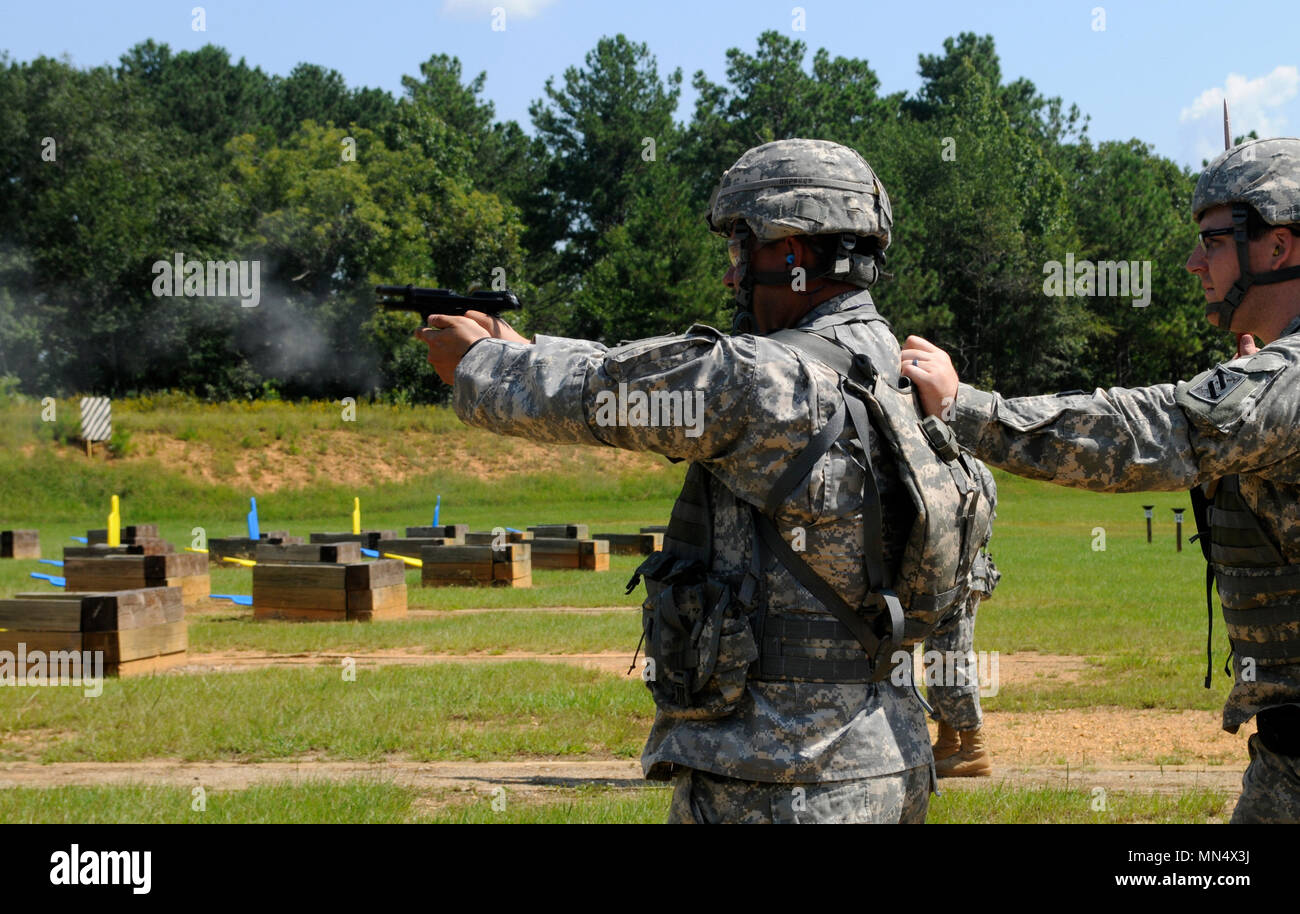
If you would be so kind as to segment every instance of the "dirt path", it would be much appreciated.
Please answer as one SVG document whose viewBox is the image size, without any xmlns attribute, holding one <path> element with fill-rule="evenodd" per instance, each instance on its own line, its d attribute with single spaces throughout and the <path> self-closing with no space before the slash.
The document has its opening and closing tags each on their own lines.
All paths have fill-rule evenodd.
<svg viewBox="0 0 1300 914">
<path fill-rule="evenodd" d="M 1213 788 L 1236 796 L 1247 760 L 1246 741 L 1254 725 L 1233 736 L 1221 730 L 1218 711 L 1137 710 L 1107 707 L 1030 712 L 986 712 L 985 731 L 995 764 L 995 778 L 944 781 L 942 786 L 963 791 L 1000 783 L 1016 786 L 1045 786 L 1171 793 L 1193 788 Z M 197 784 L 220 789 L 279 781 L 373 778 L 430 789 L 450 787 L 485 792 L 499 786 L 543 794 L 558 788 L 592 783 L 628 787 L 642 785 L 638 762 L 611 760 L 534 760 L 481 763 L 388 761 L 373 763 L 306 758 L 288 762 L 181 762 L 167 759 L 117 763 L 0 763 L 0 786 L 52 787 L 73 784 Z M 189 664 L 163 675 L 188 675 L 276 666 L 338 665 L 344 657 L 352 657 L 362 669 L 391 665 L 504 662 L 526 660 L 573 664 L 625 677 L 631 659 L 626 651 L 543 655 L 529 652 L 436 654 L 398 648 L 371 652 L 309 652 L 282 654 L 253 651 L 225 651 L 191 655 Z M 1074 681 L 1088 668 L 1086 658 L 1022 652 L 1000 656 L 1000 689 Z M 34 756 L 42 739 L 27 747 Z M 570 607 L 571 612 L 605 611 Z"/>
<path fill-rule="evenodd" d="M 237 650 L 191 653 L 187 664 L 174 670 L 175 674 L 215 672 L 279 666 L 327 665 L 336 666 L 345 658 L 352 658 L 361 669 L 394 664 L 421 665 L 455 662 L 464 663 L 484 663 L 529 660 L 574 664 L 626 677 L 632 664 L 632 654 L 627 651 L 580 653 L 544 653 L 521 651 L 464 653 L 460 654 L 424 652 L 416 648 L 395 648 L 386 650 L 358 652 L 332 651 L 282 653 L 251 650 Z M 1085 658 L 1022 652 L 1001 656 L 999 664 L 999 688 L 1038 682 L 1074 682 L 1087 667 Z M 557 611 L 587 612 L 604 611 L 569 607 Z M 639 675 L 639 667 L 631 675 Z"/>
<path fill-rule="evenodd" d="M 0 788 L 16 787 L 45 788 L 84 785 L 202 786 L 208 789 L 242 789 L 259 784 L 370 779 L 421 789 L 459 788 L 487 794 L 499 786 L 523 793 L 545 793 L 556 788 L 598 785 L 628 788 L 660 785 L 644 782 L 638 761 L 592 761 L 430 762 L 388 761 L 376 763 L 311 760 L 260 763 L 194 762 L 161 759 L 136 762 L 104 763 L 0 763 Z M 1124 766 L 1083 771 L 1052 767 L 1000 768 L 994 777 L 985 779 L 948 779 L 941 782 L 940 789 L 972 790 L 1001 784 L 1018 787 L 1044 786 L 1170 793 L 1196 788 L 1212 788 L 1234 794 L 1239 791 L 1241 770 L 1224 768 Z"/>
<path fill-rule="evenodd" d="M 521 607 L 475 608 L 452 610 L 408 609 L 408 616 L 415 618 L 441 618 L 466 615 L 507 612 L 530 612 L 585 615 L 602 614 L 616 612 L 640 612 L 640 605 L 617 605 L 619 606 L 589 607 L 557 606 L 549 607 Z"/>
<path fill-rule="evenodd" d="M 172 674 L 190 674 L 274 667 L 315 666 L 339 666 L 345 658 L 351 658 L 362 669 L 391 665 L 428 665 L 448 663 L 488 663 L 526 660 L 570 664 L 619 675 L 626 675 L 632 659 L 630 654 L 623 652 L 553 654 L 526 652 L 443 654 L 420 652 L 410 649 L 394 649 L 385 651 L 359 652 L 306 652 L 289 654 L 254 651 L 226 651 L 190 654 L 188 663 L 172 670 Z"/>
</svg>

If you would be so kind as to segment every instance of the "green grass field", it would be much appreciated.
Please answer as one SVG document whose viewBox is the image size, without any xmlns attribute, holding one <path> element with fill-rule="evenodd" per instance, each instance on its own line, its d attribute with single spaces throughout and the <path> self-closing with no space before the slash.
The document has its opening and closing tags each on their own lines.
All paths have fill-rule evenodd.
<svg viewBox="0 0 1300 914">
<path fill-rule="evenodd" d="M 566 665 L 502 661 L 362 669 L 350 683 L 335 668 L 311 666 L 109 680 L 100 698 L 86 699 L 75 689 L 0 689 L 0 761 L 260 760 L 304 758 L 375 760 L 635 759 L 641 749 L 654 709 L 641 684 Z M 619 532 L 665 521 L 682 472 L 660 460 L 598 465 L 580 454 L 557 469 L 538 462 L 488 480 L 451 458 L 438 471 L 362 488 L 325 480 L 262 493 L 204 481 L 176 463 L 141 453 L 139 441 L 202 443 L 220 457 L 287 440 L 309 456 L 320 432 L 338 427 L 335 405 L 202 406 L 162 397 L 154 401 L 125 401 L 115 417 L 131 440 L 117 459 L 88 461 L 59 427 L 32 419 L 40 404 L 15 402 L 0 406 L 0 529 L 38 527 L 45 555 L 58 556 L 70 537 L 105 524 L 109 494 L 122 495 L 125 523 L 154 521 L 178 548 L 206 536 L 242 534 L 248 494 L 257 494 L 263 529 L 287 529 L 296 534 L 347 529 L 352 496 L 361 497 L 367 529 L 429 524 L 434 494 L 442 494 L 442 521 L 468 523 L 474 529 L 571 521 Z M 1047 679 L 1004 689 L 983 703 L 987 711 L 1036 712 L 1101 705 L 1135 709 L 1217 709 L 1229 684 L 1217 670 L 1213 689 L 1203 689 L 1205 623 L 1203 565 L 1195 543 L 1176 553 L 1171 508 L 1188 506 L 1187 494 L 1097 495 L 999 475 L 999 515 L 992 550 L 1004 580 L 980 611 L 976 649 L 1008 655 L 1031 651 L 1080 657 L 1087 663 L 1077 681 Z M 339 653 L 399 650 L 420 653 L 626 653 L 630 664 L 641 622 L 635 610 L 574 614 L 538 611 L 548 606 L 636 607 L 623 588 L 639 560 L 615 555 L 608 573 L 536 571 L 531 589 L 420 588 L 417 571 L 408 572 L 410 607 L 447 613 L 373 625 L 261 623 L 239 608 L 192 617 L 190 652 Z M 146 787 L 0 790 L 0 821 L 659 821 L 668 803 L 663 789 L 558 791 L 551 800 L 510 803 L 503 815 L 482 798 L 428 796 L 385 784 L 323 783 L 315 787 L 257 787 L 212 797 L 206 814 L 190 811 L 188 792 Z M 1069 792 L 1004 788 L 949 792 L 932 804 L 930 821 L 1205 821 L 1218 816 L 1224 797 L 1199 791 L 1172 798 L 1132 794 L 1099 815 Z M 383 453 L 439 451 L 464 438 L 483 455 L 509 458 L 513 442 L 463 428 L 447 409 L 360 409 L 353 433 Z M 51 588 L 28 573 L 59 571 L 33 561 L 0 561 L 0 596 Z M 251 571 L 233 566 L 212 569 L 213 592 L 251 593 Z M 1142 504 L 1156 504 L 1155 543 L 1146 544 Z M 1222 629 L 1216 625 L 1216 668 L 1224 658 Z"/>
</svg>

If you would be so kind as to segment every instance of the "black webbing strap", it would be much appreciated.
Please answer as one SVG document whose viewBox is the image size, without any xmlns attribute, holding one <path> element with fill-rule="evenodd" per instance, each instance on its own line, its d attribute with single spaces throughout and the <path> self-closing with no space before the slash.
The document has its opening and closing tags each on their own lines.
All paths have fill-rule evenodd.
<svg viewBox="0 0 1300 914">
<path fill-rule="evenodd" d="M 1192 542 L 1198 540 L 1206 565 L 1207 646 L 1207 669 L 1204 681 L 1204 688 L 1211 688 L 1213 665 L 1212 631 L 1213 627 L 1213 595 L 1214 575 L 1212 560 L 1212 545 L 1210 533 L 1209 514 L 1211 503 L 1202 486 L 1193 486 L 1190 490 L 1190 495 L 1194 519 L 1197 529 L 1197 534 L 1191 538 Z"/>
<path fill-rule="evenodd" d="M 707 471 L 700 464 L 694 463 L 688 469 L 681 492 L 673 506 L 665 537 L 665 550 L 703 563 L 707 567 L 712 561 L 712 521 L 707 482 Z"/>
<path fill-rule="evenodd" d="M 1206 587 L 1207 625 L 1207 642 L 1206 646 L 1207 656 L 1207 669 L 1204 682 L 1204 688 L 1211 688 L 1212 670 L 1212 657 L 1213 605 L 1212 596 L 1215 577 L 1213 566 L 1207 563 L 1205 581 Z"/>
<path fill-rule="evenodd" d="M 811 616 L 770 615 L 766 620 L 767 628 L 760 642 L 762 678 L 768 680 L 848 682 L 871 682 L 873 667 L 854 637 L 836 619 Z M 809 642 L 821 642 L 815 648 Z"/>
<path fill-rule="evenodd" d="M 865 483 L 863 494 L 863 549 L 864 569 L 870 593 L 892 586 L 892 581 L 883 553 L 883 515 L 881 501 L 870 456 L 870 427 L 865 406 L 860 399 L 841 387 L 841 391 L 863 454 Z M 901 642 L 902 632 L 899 628 L 898 635 Z"/>
</svg>

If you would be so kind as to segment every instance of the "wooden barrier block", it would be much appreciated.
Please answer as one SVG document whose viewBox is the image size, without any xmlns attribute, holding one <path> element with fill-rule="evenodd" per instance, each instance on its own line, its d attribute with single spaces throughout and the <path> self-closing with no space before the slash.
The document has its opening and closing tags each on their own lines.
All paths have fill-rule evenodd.
<svg viewBox="0 0 1300 914">
<path fill-rule="evenodd" d="M 409 538 L 443 538 L 463 541 L 465 536 L 469 532 L 467 524 L 456 524 L 454 525 L 424 526 L 409 526 L 405 528 L 405 535 Z"/>
<path fill-rule="evenodd" d="M 488 562 L 473 564 L 425 564 L 422 570 L 422 586 L 435 586 L 489 584 L 493 582 L 492 564 Z"/>
<path fill-rule="evenodd" d="M 290 536 L 287 532 L 277 531 L 270 533 L 264 533 L 256 540 L 245 537 L 233 537 L 213 538 L 208 540 L 208 557 L 212 562 L 220 563 L 222 558 L 229 557 L 255 560 L 258 547 L 264 545 L 303 545 L 306 540 L 302 537 Z"/>
<path fill-rule="evenodd" d="M 104 651 L 104 664 L 118 664 L 187 650 L 187 624 L 181 621 L 127 630 L 83 633 L 83 650 Z"/>
<path fill-rule="evenodd" d="M 330 544 L 259 544 L 256 549 L 255 558 L 260 563 L 264 562 L 281 564 L 292 563 L 317 564 L 324 563 L 345 564 L 361 562 L 361 544 L 355 540 Z"/>
<path fill-rule="evenodd" d="M 466 545 L 490 545 L 497 542 L 497 537 L 492 532 L 470 532 L 465 534 L 464 541 Z M 532 531 L 505 531 L 504 538 L 506 543 L 522 543 L 531 542 L 535 536 Z"/>
<path fill-rule="evenodd" d="M 253 587 L 292 590 L 296 588 L 345 590 L 346 570 L 348 566 L 330 563 L 274 564 L 260 562 L 252 569 Z"/>
<path fill-rule="evenodd" d="M 181 588 L 151 588 L 100 593 L 19 594 L 13 600 L 0 600 L 0 627 L 28 631 L 82 631 L 89 632 L 134 629 L 183 620 L 184 612 Z"/>
<path fill-rule="evenodd" d="M 491 565 L 493 552 L 490 545 L 432 545 L 421 548 L 420 557 L 425 567 L 430 565 L 483 564 Z"/>
<path fill-rule="evenodd" d="M 261 619 L 303 622 L 314 621 L 337 622 L 344 622 L 348 620 L 346 609 L 338 610 L 288 608 L 282 607 L 260 607 L 255 604 L 254 609 L 254 619 Z"/>
<path fill-rule="evenodd" d="M 358 621 L 382 620 L 407 617 L 407 592 L 406 585 L 402 583 L 369 590 L 349 592 L 347 596 L 348 618 Z"/>
<path fill-rule="evenodd" d="M 382 559 L 345 566 L 345 588 L 349 591 L 362 591 L 397 585 L 405 586 L 406 564 L 397 559 Z"/>
<path fill-rule="evenodd" d="M 531 562 L 525 561 L 518 562 L 501 562 L 493 565 L 493 576 L 494 582 L 512 582 L 526 577 L 531 579 Z"/>
<path fill-rule="evenodd" d="M 142 555 L 145 579 L 152 579 L 204 575 L 208 574 L 208 562 L 205 556 L 195 553 L 173 553 L 161 555 Z"/>
<path fill-rule="evenodd" d="M 173 653 L 105 666 L 104 671 L 105 675 L 121 677 L 148 675 L 171 668 L 184 665 L 188 660 L 187 650 Z"/>
<path fill-rule="evenodd" d="M 210 575 L 205 573 L 197 575 L 189 575 L 166 578 L 156 584 L 152 578 L 148 582 L 150 587 L 156 586 L 179 587 L 182 592 L 183 605 L 193 605 L 199 601 L 210 597 L 211 591 Z"/>
<path fill-rule="evenodd" d="M 660 533 L 662 534 L 667 532 L 667 525 L 649 525 L 640 527 L 639 529 L 641 533 Z"/>
<path fill-rule="evenodd" d="M 139 524 L 122 526 L 119 531 L 121 542 L 125 543 L 139 539 L 147 539 L 154 540 L 159 539 L 158 525 L 154 523 L 148 524 Z M 101 543 L 106 544 L 108 540 L 108 528 L 100 528 L 87 531 L 88 544 L 92 545 Z"/>
<path fill-rule="evenodd" d="M 580 556 L 579 568 L 584 570 L 599 571 L 608 571 L 610 567 L 609 562 L 609 555 L 606 551 L 605 553 L 585 554 Z"/>
<path fill-rule="evenodd" d="M 663 533 L 611 534 L 593 534 L 593 540 L 608 542 L 611 554 L 632 555 L 647 555 L 663 549 Z"/>
<path fill-rule="evenodd" d="M 146 546 L 142 545 L 125 545 L 114 547 L 101 544 L 93 546 L 68 546 L 63 548 L 63 557 L 65 561 L 70 558 L 99 558 L 108 555 L 145 555 Z"/>
<path fill-rule="evenodd" d="M 554 538 L 589 539 L 589 526 L 585 524 L 566 525 L 560 524 L 558 525 L 544 525 L 528 526 L 528 530 L 534 533 L 536 538 Z"/>
<path fill-rule="evenodd" d="M 11 630 L 3 635 L 15 631 L 80 632 L 82 624 L 82 599 L 80 595 L 60 595 L 60 599 L 33 599 L 24 594 L 19 594 L 16 598 L 0 600 L 0 628 Z"/>
<path fill-rule="evenodd" d="M 548 538 L 538 537 L 531 543 L 533 568 L 564 569 L 608 570 L 609 543 L 603 540 L 586 540 L 562 538 Z"/>
<path fill-rule="evenodd" d="M 419 559 L 423 546 L 462 545 L 464 540 L 456 538 L 432 537 L 408 537 L 382 541 L 381 555 L 388 553 Z"/>
<path fill-rule="evenodd" d="M 40 558 L 39 532 L 35 530 L 9 530 L 0 532 L 0 558 L 29 559 Z"/>
<path fill-rule="evenodd" d="M 66 631 L 17 630 L 10 629 L 0 633 L 0 650 L 14 655 L 18 654 L 20 645 L 27 654 L 37 651 L 53 652 L 58 651 L 81 651 L 83 633 Z"/>
<path fill-rule="evenodd" d="M 281 587 L 259 584 L 255 580 L 252 595 L 254 609 L 263 608 L 303 609 L 347 612 L 347 591 L 341 587 L 307 587 L 303 586 Z"/>
<path fill-rule="evenodd" d="M 366 548 L 373 549 L 379 548 L 377 544 L 384 540 L 397 538 L 394 530 L 368 530 L 359 534 L 345 533 L 311 533 L 308 540 L 312 544 L 325 544 L 351 542 L 355 542 Z"/>
</svg>

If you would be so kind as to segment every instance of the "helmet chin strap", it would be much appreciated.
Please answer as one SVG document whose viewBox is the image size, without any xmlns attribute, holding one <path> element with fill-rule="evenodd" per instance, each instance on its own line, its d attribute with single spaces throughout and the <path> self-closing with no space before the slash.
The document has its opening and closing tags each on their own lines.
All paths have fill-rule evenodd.
<svg viewBox="0 0 1300 914">
<path fill-rule="evenodd" d="M 1219 314 L 1219 329 L 1232 332 L 1232 317 L 1252 285 L 1268 285 L 1300 278 L 1300 265 L 1253 275 L 1250 269 L 1247 227 L 1248 211 L 1244 204 L 1236 203 L 1232 205 L 1233 235 L 1239 264 L 1239 276 L 1221 301 L 1206 303 L 1206 315 Z"/>
<path fill-rule="evenodd" d="M 737 335 L 756 332 L 757 322 L 752 310 L 754 285 L 793 287 L 793 268 L 783 271 L 758 271 L 750 269 L 748 242 L 750 231 L 744 223 L 738 223 L 735 227 L 735 240 L 740 241 L 739 253 L 736 265 L 737 279 L 735 295 L 736 312 L 733 319 L 732 334 Z M 847 275 L 852 266 L 850 258 L 857 240 L 855 236 L 847 233 L 841 236 L 836 254 L 831 264 L 819 271 L 805 276 L 806 281 L 822 279 L 834 275 Z M 796 294 L 811 295 L 823 290 L 825 285 L 814 289 L 806 289 Z M 793 263 L 793 255 L 787 255 L 787 263 Z M 879 273 L 873 273 L 872 279 Z"/>
</svg>

